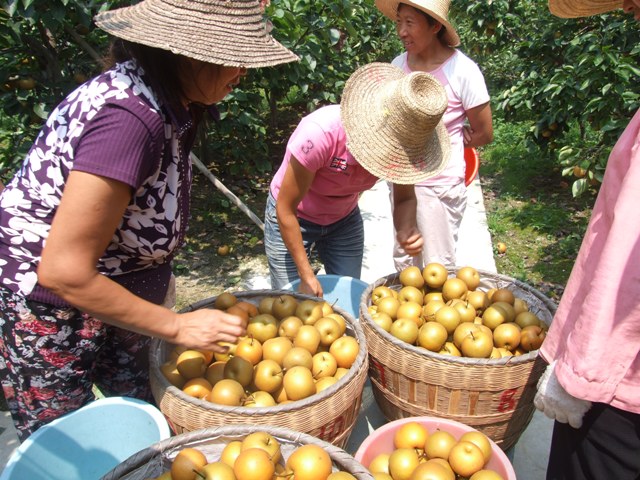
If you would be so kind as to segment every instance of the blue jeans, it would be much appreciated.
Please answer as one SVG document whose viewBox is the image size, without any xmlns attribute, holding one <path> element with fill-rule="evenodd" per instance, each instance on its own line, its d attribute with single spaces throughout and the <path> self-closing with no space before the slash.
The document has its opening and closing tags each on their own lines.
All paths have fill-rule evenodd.
<svg viewBox="0 0 640 480">
<path fill-rule="evenodd" d="M 359 279 L 361 274 L 364 246 L 364 229 L 359 207 L 355 207 L 346 217 L 330 225 L 320 225 L 298 218 L 302 235 L 304 248 L 309 256 L 312 247 L 315 247 L 327 274 L 349 276 Z M 275 207 L 275 199 L 269 193 L 265 211 L 265 247 L 270 273 L 272 289 L 280 289 L 289 283 L 299 279 L 297 268 L 283 241 L 277 219 Z"/>
</svg>

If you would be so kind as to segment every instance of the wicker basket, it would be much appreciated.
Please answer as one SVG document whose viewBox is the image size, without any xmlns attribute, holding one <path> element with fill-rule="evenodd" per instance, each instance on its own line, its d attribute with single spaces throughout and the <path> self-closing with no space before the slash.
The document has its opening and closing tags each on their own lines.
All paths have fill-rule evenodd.
<svg viewBox="0 0 640 480">
<path fill-rule="evenodd" d="M 346 334 L 355 337 L 360 345 L 360 351 L 352 367 L 338 382 L 317 394 L 299 401 L 271 407 L 231 407 L 216 404 L 189 396 L 176 387 L 170 384 L 159 368 L 168 359 L 173 346 L 158 339 L 153 340 L 150 349 L 150 382 L 155 401 L 164 414 L 175 433 L 180 433 L 228 424 L 255 424 L 280 426 L 309 434 L 340 447 L 345 447 L 359 414 L 364 386 L 367 378 L 368 362 L 366 340 L 361 325 L 350 314 L 335 305 L 334 311 L 344 316 L 347 324 Z M 318 298 L 287 291 L 272 290 L 258 290 L 249 292 L 234 292 L 235 296 L 240 300 L 258 304 L 263 297 L 285 294 L 292 295 L 298 300 Z M 182 311 L 191 311 L 212 306 L 216 298 L 211 298 L 195 303 Z"/>
<path fill-rule="evenodd" d="M 217 461 L 224 447 L 233 440 L 241 440 L 251 433 L 258 431 L 265 431 L 271 434 L 280 443 L 282 455 L 285 459 L 297 448 L 303 445 L 314 444 L 322 447 L 331 457 L 335 471 L 339 470 L 349 472 L 359 480 L 373 480 L 371 474 L 348 453 L 336 446 L 307 434 L 280 427 L 252 425 L 229 425 L 207 428 L 181 434 L 159 442 L 133 455 L 103 476 L 101 480 L 147 480 L 155 477 L 170 469 L 171 463 L 180 450 L 187 447 L 196 448 L 205 454 L 209 462 Z"/>
<path fill-rule="evenodd" d="M 373 289 L 382 284 L 397 289 L 401 286 L 397 273 L 375 281 L 364 293 L 359 309 L 370 355 L 369 373 L 376 402 L 388 420 L 417 416 L 433 416 L 454 420 L 482 431 L 504 450 L 511 449 L 529 423 L 535 410 L 533 402 L 537 383 L 546 365 L 535 350 L 523 355 L 497 359 L 478 359 L 441 355 L 399 340 L 375 324 L 368 312 Z M 527 301 L 529 308 L 549 325 L 557 306 L 539 291 L 513 278 L 489 272 L 479 271 L 481 278 L 479 289 L 508 288 L 517 296 Z"/>
</svg>

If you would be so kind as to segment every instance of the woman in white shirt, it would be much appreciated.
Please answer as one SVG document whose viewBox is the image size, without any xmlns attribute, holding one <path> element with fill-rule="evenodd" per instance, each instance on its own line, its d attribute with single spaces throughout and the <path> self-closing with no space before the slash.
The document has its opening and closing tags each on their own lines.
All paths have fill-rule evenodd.
<svg viewBox="0 0 640 480">
<path fill-rule="evenodd" d="M 457 33 L 447 19 L 449 1 L 435 0 L 402 0 L 376 0 L 376 6 L 383 14 L 396 22 L 396 30 L 406 50 L 391 62 L 408 73 L 414 71 L 425 71 L 437 78 L 445 88 L 449 100 L 448 107 L 443 118 L 451 140 L 451 160 L 441 174 L 416 185 L 415 190 L 418 204 L 417 223 L 424 240 L 422 256 L 409 257 L 396 245 L 394 249 L 394 262 L 398 272 L 412 264 L 421 267 L 432 262 L 438 262 L 450 267 L 456 267 L 456 245 L 459 227 L 466 207 L 466 197 L 464 147 L 480 147 L 493 140 L 492 116 L 487 88 L 482 74 L 475 62 L 455 48 L 460 42 Z"/>
</svg>

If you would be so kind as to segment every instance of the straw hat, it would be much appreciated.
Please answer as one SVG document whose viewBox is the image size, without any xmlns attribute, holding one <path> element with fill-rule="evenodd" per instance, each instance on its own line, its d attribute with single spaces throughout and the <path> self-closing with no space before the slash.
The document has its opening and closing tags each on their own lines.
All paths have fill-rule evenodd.
<svg viewBox="0 0 640 480">
<path fill-rule="evenodd" d="M 549 9 L 553 15 L 563 18 L 570 18 L 585 17 L 603 13 L 623 7 L 623 0 L 549 0 Z"/>
<path fill-rule="evenodd" d="M 297 56 L 271 37 L 267 32 L 264 18 L 258 0 L 144 0 L 135 5 L 100 13 L 94 18 L 97 26 L 109 33 L 125 40 L 158 48 L 205 62 L 227 66 L 253 68 L 270 66 L 298 60 Z"/>
<path fill-rule="evenodd" d="M 454 47 L 460 45 L 460 39 L 455 29 L 448 20 L 448 13 L 450 0 L 375 0 L 375 5 L 382 13 L 393 21 L 397 21 L 397 11 L 400 3 L 406 4 L 424 12 L 439 22 L 445 27 L 446 31 L 443 38 L 449 46 Z"/>
<path fill-rule="evenodd" d="M 377 177 L 398 184 L 415 184 L 440 173 L 446 165 L 450 156 L 450 138 L 442 120 L 448 101 L 444 87 L 431 75 L 425 72 L 413 72 L 407 75 L 400 69 L 388 63 L 373 63 L 364 66 L 355 71 L 346 83 L 341 100 L 341 117 L 347 138 L 347 148 L 364 168 Z"/>
</svg>

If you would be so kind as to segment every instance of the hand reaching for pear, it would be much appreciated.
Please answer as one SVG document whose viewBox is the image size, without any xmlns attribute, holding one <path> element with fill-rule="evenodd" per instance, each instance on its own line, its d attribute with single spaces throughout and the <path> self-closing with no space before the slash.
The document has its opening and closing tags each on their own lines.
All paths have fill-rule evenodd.
<svg viewBox="0 0 640 480">
<path fill-rule="evenodd" d="M 309 279 L 303 279 L 301 278 L 299 287 L 298 288 L 298 292 L 302 294 L 311 295 L 317 297 L 323 297 L 323 290 L 322 286 L 320 282 L 314 274 L 313 277 Z"/>
<path fill-rule="evenodd" d="M 175 338 L 170 340 L 173 343 L 196 349 L 209 350 L 218 353 L 223 353 L 228 349 L 219 342 L 237 343 L 238 339 L 246 334 L 247 322 L 245 318 L 219 310 L 206 308 L 177 315 L 178 326 Z"/>
</svg>

